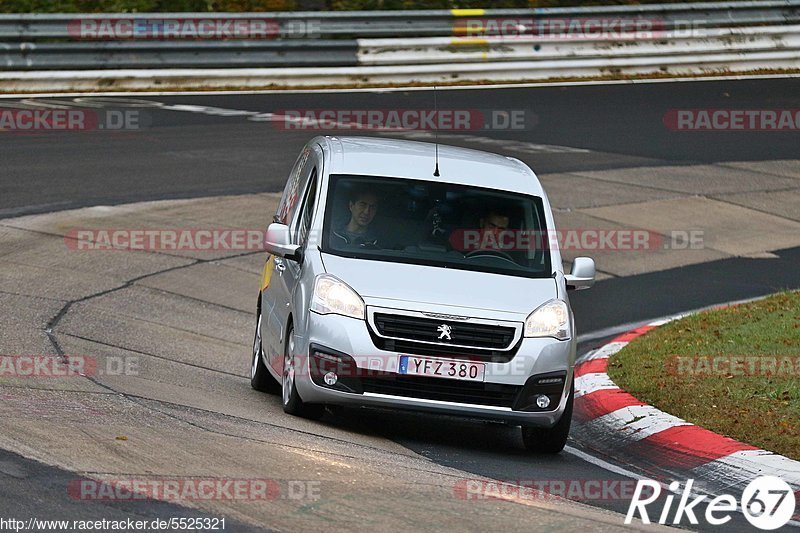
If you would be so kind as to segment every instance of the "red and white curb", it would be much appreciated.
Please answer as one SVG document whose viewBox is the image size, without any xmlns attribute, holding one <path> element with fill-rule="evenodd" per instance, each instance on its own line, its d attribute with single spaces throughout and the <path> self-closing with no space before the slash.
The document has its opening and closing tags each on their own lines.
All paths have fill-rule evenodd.
<svg viewBox="0 0 800 533">
<path fill-rule="evenodd" d="M 616 337 L 608 343 L 580 358 L 575 367 L 575 391 L 574 420 L 582 437 L 607 455 L 645 466 L 648 473 L 660 473 L 665 477 L 678 477 L 696 479 L 702 484 L 720 488 L 741 490 L 756 477 L 770 475 L 779 477 L 794 487 L 796 499 L 800 502 L 800 462 L 729 438 L 695 425 L 644 403 L 617 386 L 607 374 L 609 359 L 634 339 L 661 325 L 687 315 L 680 315 L 645 325 Z"/>
</svg>

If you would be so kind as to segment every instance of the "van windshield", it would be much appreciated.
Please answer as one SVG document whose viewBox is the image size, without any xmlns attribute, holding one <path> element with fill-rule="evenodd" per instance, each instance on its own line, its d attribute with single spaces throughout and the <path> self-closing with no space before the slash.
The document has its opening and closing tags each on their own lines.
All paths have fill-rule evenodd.
<svg viewBox="0 0 800 533">
<path fill-rule="evenodd" d="M 397 262 L 529 277 L 550 277 L 552 270 L 546 236 L 547 232 L 542 198 L 483 188 L 430 181 L 349 175 L 332 175 L 327 195 L 328 199 L 323 227 L 322 251 L 340 256 L 381 261 Z"/>
</svg>

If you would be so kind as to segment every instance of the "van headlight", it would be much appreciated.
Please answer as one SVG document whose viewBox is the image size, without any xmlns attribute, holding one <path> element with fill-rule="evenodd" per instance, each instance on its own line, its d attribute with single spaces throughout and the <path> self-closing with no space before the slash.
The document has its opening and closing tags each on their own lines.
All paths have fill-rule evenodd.
<svg viewBox="0 0 800 533">
<path fill-rule="evenodd" d="M 553 337 L 560 340 L 566 340 L 570 338 L 570 321 L 569 310 L 565 301 L 555 299 L 549 301 L 542 305 L 530 314 L 526 319 L 524 337 Z"/>
<path fill-rule="evenodd" d="M 364 320 L 365 314 L 365 304 L 359 295 L 350 287 L 339 279 L 327 274 L 322 274 L 316 278 L 312 297 L 311 310 L 321 314 L 336 314 Z"/>
</svg>

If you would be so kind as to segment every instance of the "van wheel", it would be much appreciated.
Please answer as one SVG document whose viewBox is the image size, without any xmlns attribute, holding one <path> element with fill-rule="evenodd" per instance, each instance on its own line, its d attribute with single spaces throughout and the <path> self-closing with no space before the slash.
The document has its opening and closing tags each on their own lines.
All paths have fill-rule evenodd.
<svg viewBox="0 0 800 533">
<path fill-rule="evenodd" d="M 551 428 L 522 427 L 522 437 L 525 448 L 532 452 L 547 454 L 556 454 L 562 451 L 566 444 L 570 429 L 573 409 L 574 397 L 574 382 L 573 382 L 564 412 L 558 422 Z"/>
<path fill-rule="evenodd" d="M 295 349 L 293 329 L 290 328 L 287 334 L 287 341 L 285 345 L 282 385 L 282 398 L 283 408 L 286 413 L 296 416 L 312 419 L 317 419 L 321 418 L 326 407 L 322 404 L 307 404 L 301 399 L 296 387 Z"/>
<path fill-rule="evenodd" d="M 253 345 L 253 349 L 250 374 L 251 380 L 251 387 L 256 390 L 273 394 L 279 394 L 281 390 L 280 384 L 277 381 L 270 373 L 264 363 L 261 328 L 262 324 L 262 316 L 260 307 L 257 312 L 257 322 Z"/>
</svg>

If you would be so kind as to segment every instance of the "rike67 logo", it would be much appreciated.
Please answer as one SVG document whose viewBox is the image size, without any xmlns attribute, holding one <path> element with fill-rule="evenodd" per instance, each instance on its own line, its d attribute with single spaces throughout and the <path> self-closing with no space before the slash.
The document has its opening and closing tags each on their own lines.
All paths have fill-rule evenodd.
<svg viewBox="0 0 800 533">
<path fill-rule="evenodd" d="M 743 492 L 739 503 L 732 495 L 721 495 L 709 500 L 707 495 L 692 495 L 691 490 L 694 483 L 694 479 L 689 479 L 681 491 L 679 482 L 671 483 L 660 512 L 655 507 L 663 492 L 659 482 L 651 480 L 639 480 L 625 519 L 625 524 L 631 524 L 637 514 L 643 524 L 651 524 L 651 511 L 653 521 L 663 525 L 670 523 L 674 525 L 681 524 L 685 518 L 691 525 L 699 525 L 700 505 L 705 504 L 704 516 L 706 523 L 716 526 L 728 523 L 732 519 L 731 515 L 739 509 L 750 524 L 761 530 L 775 530 L 785 525 L 792 519 L 796 506 L 796 498 L 791 486 L 777 476 L 762 476 L 750 482 Z M 677 498 L 677 504 L 673 509 L 673 503 Z"/>
</svg>

